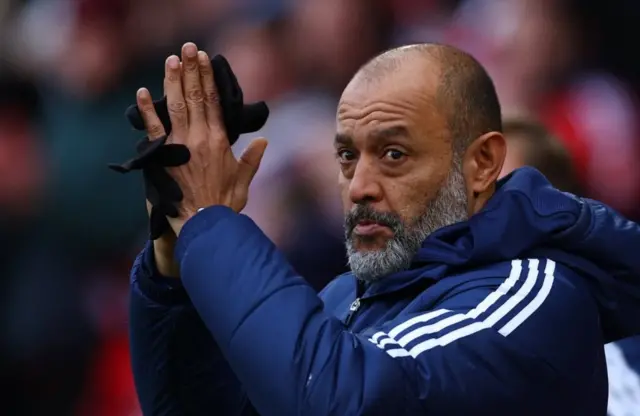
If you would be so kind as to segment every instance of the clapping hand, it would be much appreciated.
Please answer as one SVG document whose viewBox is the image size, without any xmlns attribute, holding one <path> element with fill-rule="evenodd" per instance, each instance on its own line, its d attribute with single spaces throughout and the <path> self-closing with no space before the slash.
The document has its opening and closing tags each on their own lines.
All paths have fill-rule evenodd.
<svg viewBox="0 0 640 416">
<path fill-rule="evenodd" d="M 186 43 L 182 49 L 181 58 L 172 55 L 166 60 L 164 86 L 172 127 L 167 143 L 183 144 L 188 147 L 191 154 L 190 160 L 187 164 L 166 169 L 179 185 L 183 194 L 183 198 L 178 208 L 179 214 L 178 218 L 167 218 L 177 236 L 186 221 L 200 209 L 215 205 L 225 205 L 238 212 L 244 208 L 247 202 L 249 185 L 256 173 L 267 145 L 266 139 L 257 139 L 251 142 L 240 158 L 236 159 L 227 138 L 210 60 L 206 53 L 198 50 L 194 43 Z M 164 127 L 154 108 L 152 97 L 147 89 L 143 88 L 138 91 L 136 100 L 142 115 L 150 141 L 165 136 Z"/>
</svg>

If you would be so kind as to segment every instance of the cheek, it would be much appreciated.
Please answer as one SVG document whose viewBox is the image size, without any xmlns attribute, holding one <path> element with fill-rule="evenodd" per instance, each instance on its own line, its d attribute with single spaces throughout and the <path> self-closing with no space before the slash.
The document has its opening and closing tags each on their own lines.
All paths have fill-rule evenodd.
<svg viewBox="0 0 640 416">
<path fill-rule="evenodd" d="M 424 184 L 415 183 L 414 181 L 404 184 L 391 184 L 384 190 L 389 208 L 392 212 L 397 213 L 405 224 L 411 223 L 414 219 L 422 213 L 429 197 L 429 193 L 424 191 Z"/>
<path fill-rule="evenodd" d="M 417 218 L 423 215 L 429 206 L 431 201 L 435 198 L 439 189 L 445 184 L 446 177 L 431 172 L 424 172 L 404 181 L 392 181 L 385 189 L 385 193 L 389 204 L 392 211 L 398 213 L 405 224 L 411 224 L 415 222 Z"/>
</svg>

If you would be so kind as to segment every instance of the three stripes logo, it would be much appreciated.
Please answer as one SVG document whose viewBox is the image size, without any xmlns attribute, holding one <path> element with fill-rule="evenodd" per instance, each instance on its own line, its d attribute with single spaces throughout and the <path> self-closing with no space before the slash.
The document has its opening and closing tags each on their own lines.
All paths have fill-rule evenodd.
<svg viewBox="0 0 640 416">
<path fill-rule="evenodd" d="M 368 339 L 392 357 L 417 357 L 424 352 L 437 347 L 443 347 L 455 341 L 489 328 L 496 328 L 501 335 L 506 337 L 514 331 L 532 315 L 544 302 L 551 290 L 554 281 L 555 261 L 546 260 L 544 270 L 540 271 L 540 259 L 528 259 L 526 263 L 526 271 L 522 260 L 512 260 L 510 274 L 501 285 L 480 302 L 477 306 L 465 313 L 458 313 L 445 309 L 440 309 L 424 313 L 399 324 L 387 332 L 380 331 Z"/>
</svg>

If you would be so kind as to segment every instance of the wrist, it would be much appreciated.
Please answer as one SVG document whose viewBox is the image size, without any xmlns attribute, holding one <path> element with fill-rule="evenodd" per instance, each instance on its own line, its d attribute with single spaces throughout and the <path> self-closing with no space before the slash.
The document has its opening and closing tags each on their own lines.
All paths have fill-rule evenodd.
<svg viewBox="0 0 640 416">
<path fill-rule="evenodd" d="M 157 267 L 153 245 L 153 240 L 148 241 L 144 250 L 136 261 L 140 263 L 132 283 L 136 283 L 141 294 L 155 303 L 165 306 L 183 305 L 191 303 L 182 283 L 181 279 L 173 277 L 167 277 L 161 274 Z"/>
<path fill-rule="evenodd" d="M 189 220 L 200 212 L 205 209 L 204 206 L 203 208 L 199 208 L 182 215 L 178 218 L 173 218 L 167 217 L 168 221 L 176 236 L 179 236 L 184 226 Z"/>
<path fill-rule="evenodd" d="M 179 278 L 180 276 L 180 271 L 179 264 L 175 261 L 174 252 L 176 241 L 175 235 L 170 237 L 164 236 L 159 239 L 152 242 L 153 246 L 154 260 L 157 270 L 162 277 Z M 168 238 L 172 241 L 167 241 Z"/>
</svg>

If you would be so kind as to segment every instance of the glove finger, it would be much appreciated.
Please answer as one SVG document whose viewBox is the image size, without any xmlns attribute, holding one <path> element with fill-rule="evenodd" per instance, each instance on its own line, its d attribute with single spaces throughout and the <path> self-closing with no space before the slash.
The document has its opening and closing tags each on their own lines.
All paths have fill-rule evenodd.
<svg viewBox="0 0 640 416">
<path fill-rule="evenodd" d="M 132 169 L 132 160 L 131 160 L 121 164 L 116 164 L 112 163 L 108 164 L 108 168 L 114 171 L 124 174 L 130 172 Z"/>
<path fill-rule="evenodd" d="M 150 140 L 146 136 L 137 143 L 136 148 L 138 155 L 137 157 L 129 160 L 121 164 L 108 164 L 109 168 L 120 173 L 127 173 L 133 170 L 143 169 L 155 156 L 157 152 L 161 149 L 166 142 L 168 136 L 164 136 L 156 140 Z"/>
<path fill-rule="evenodd" d="M 163 125 L 166 135 L 170 134 L 171 130 L 171 122 L 169 117 L 166 96 L 161 99 L 153 101 L 154 107 L 158 117 Z M 125 116 L 134 129 L 141 131 L 145 131 L 145 127 L 142 115 L 137 105 L 134 104 L 128 107 L 125 112 Z"/>
<path fill-rule="evenodd" d="M 168 203 L 161 203 L 158 207 L 159 211 L 165 216 L 169 217 L 174 218 L 178 217 L 179 213 L 178 209 L 174 204 Z"/>
<path fill-rule="evenodd" d="M 154 140 L 150 140 L 148 136 L 146 136 L 139 141 L 136 145 L 136 150 L 139 156 L 142 156 L 155 151 L 162 146 L 166 144 L 167 139 L 167 135 L 166 135 Z"/>
<path fill-rule="evenodd" d="M 231 101 L 241 104 L 243 103 L 243 92 L 229 63 L 223 55 L 216 55 L 212 60 L 212 65 L 215 75 L 216 83 L 223 82 L 223 86 L 226 90 L 228 95 L 227 98 Z"/>
<path fill-rule="evenodd" d="M 121 164 L 117 164 L 113 163 L 107 165 L 110 169 L 120 173 L 127 173 L 133 170 L 137 170 L 142 168 L 144 161 L 137 157 L 138 158 L 131 159 Z"/>
<path fill-rule="evenodd" d="M 216 55 L 212 60 L 215 81 L 220 97 L 220 105 L 222 112 L 225 128 L 230 144 L 233 145 L 237 140 L 240 134 L 241 122 L 242 122 L 243 96 L 242 91 L 226 59 L 220 55 Z"/>
<path fill-rule="evenodd" d="M 141 131 L 145 130 L 144 129 L 144 123 L 138 106 L 134 104 L 128 107 L 125 112 L 125 116 L 134 129 Z"/>
<path fill-rule="evenodd" d="M 147 169 L 149 177 L 149 181 L 153 184 L 159 195 L 160 202 L 178 202 L 182 200 L 183 196 L 182 192 L 178 184 L 163 167 L 155 165 L 151 168 Z"/>
<path fill-rule="evenodd" d="M 159 148 L 154 155 L 154 163 L 164 167 L 173 167 L 182 165 L 188 163 L 190 159 L 190 152 L 188 148 L 181 144 L 169 144 Z"/>
<path fill-rule="evenodd" d="M 152 178 L 148 169 L 143 170 L 144 187 L 146 199 L 150 202 L 152 206 L 156 206 L 160 204 L 161 199 L 160 194 Z"/>
<path fill-rule="evenodd" d="M 242 116 L 242 120 L 240 134 L 255 132 L 261 129 L 265 125 L 269 115 L 269 109 L 266 103 L 262 101 L 244 105 Z"/>
<path fill-rule="evenodd" d="M 179 215 L 179 211 L 177 207 L 173 205 L 172 205 L 168 207 L 167 206 L 166 213 L 167 211 L 167 216 L 173 218 L 177 218 Z"/>
<path fill-rule="evenodd" d="M 148 136 L 146 136 L 140 140 L 136 143 L 136 151 L 139 155 L 147 151 L 150 146 L 152 146 L 153 142 L 149 140 Z"/>
<path fill-rule="evenodd" d="M 151 211 L 149 225 L 150 239 L 155 240 L 159 238 L 166 232 L 170 230 L 170 225 L 167 220 L 165 216 L 159 209 L 154 206 Z"/>
</svg>

